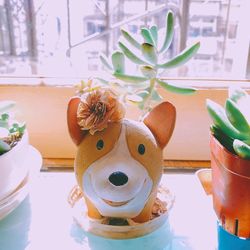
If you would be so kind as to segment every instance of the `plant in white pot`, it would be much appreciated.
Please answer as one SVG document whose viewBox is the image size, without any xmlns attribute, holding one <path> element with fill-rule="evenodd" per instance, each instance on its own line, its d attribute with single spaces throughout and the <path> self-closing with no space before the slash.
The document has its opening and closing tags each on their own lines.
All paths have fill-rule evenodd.
<svg viewBox="0 0 250 250">
<path fill-rule="evenodd" d="M 41 164 L 41 159 L 40 154 L 29 145 L 28 135 L 25 123 L 18 122 L 14 118 L 14 114 L 13 109 L 16 103 L 12 101 L 0 101 L 0 219 L 2 218 L 15 208 L 26 195 L 27 193 L 27 187 L 28 175 L 30 168 L 30 166 L 37 163 Z M 14 202 L 17 197 L 19 202 Z M 34 159 L 39 160 L 34 163 Z"/>
</svg>

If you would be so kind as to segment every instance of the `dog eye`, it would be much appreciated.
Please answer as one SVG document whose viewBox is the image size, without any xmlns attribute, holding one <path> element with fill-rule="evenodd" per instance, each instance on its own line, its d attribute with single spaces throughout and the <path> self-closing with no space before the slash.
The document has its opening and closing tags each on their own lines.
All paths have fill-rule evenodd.
<svg viewBox="0 0 250 250">
<path fill-rule="evenodd" d="M 96 144 L 96 148 L 99 150 L 103 149 L 104 145 L 104 141 L 100 139 L 101 140 L 98 140 Z"/>
<path fill-rule="evenodd" d="M 143 144 L 139 144 L 138 149 L 139 154 L 143 155 L 145 152 L 145 146 Z"/>
</svg>

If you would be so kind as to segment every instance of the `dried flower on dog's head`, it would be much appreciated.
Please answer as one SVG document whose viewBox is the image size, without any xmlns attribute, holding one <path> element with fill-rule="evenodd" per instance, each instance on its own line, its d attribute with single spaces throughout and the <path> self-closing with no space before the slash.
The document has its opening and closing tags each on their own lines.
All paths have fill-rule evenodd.
<svg viewBox="0 0 250 250">
<path fill-rule="evenodd" d="M 93 135 L 97 131 L 101 131 L 108 126 L 108 123 L 113 122 L 118 122 L 123 118 L 125 114 L 125 110 L 116 93 L 115 93 L 110 89 L 103 88 L 99 88 L 91 92 L 84 93 L 81 97 L 81 101 L 78 107 L 77 114 L 77 120 L 79 125 L 82 130 L 88 130 Z"/>
</svg>

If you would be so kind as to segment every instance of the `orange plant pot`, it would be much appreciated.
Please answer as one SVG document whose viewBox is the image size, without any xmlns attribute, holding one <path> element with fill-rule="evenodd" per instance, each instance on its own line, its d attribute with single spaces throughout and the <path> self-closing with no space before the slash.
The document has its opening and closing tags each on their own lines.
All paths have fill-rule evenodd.
<svg viewBox="0 0 250 250">
<path fill-rule="evenodd" d="M 250 238 L 250 160 L 245 160 L 231 153 L 224 147 L 220 143 L 212 134 L 210 140 L 211 157 L 212 177 L 213 205 L 218 218 L 224 229 L 230 233 L 240 237 Z"/>
</svg>

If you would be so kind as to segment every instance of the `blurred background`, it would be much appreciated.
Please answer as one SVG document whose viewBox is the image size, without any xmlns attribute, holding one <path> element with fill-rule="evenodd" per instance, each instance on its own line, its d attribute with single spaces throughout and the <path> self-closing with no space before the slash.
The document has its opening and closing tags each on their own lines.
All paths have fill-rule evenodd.
<svg viewBox="0 0 250 250">
<path fill-rule="evenodd" d="M 187 46 L 198 40 L 201 41 L 201 48 L 191 61 L 177 70 L 165 71 L 163 76 L 172 77 L 231 79 L 243 79 L 250 78 L 250 52 L 249 48 L 250 34 L 249 30 L 250 16 L 248 12 L 250 5 L 248 0 L 104 0 L 56 0 L 52 1 L 40 0 L 0 0 L 0 75 L 5 76 L 24 76 L 87 77 L 95 75 L 96 71 L 102 70 L 98 54 L 102 52 L 108 56 L 116 47 L 117 42 L 120 38 L 120 27 L 124 28 L 136 36 L 139 31 L 140 27 L 155 24 L 160 28 L 165 26 L 166 12 L 171 9 L 175 15 L 175 29 L 174 42 L 164 56 L 165 58 L 172 57 Z M 164 28 L 159 30 L 164 34 Z"/>
</svg>

